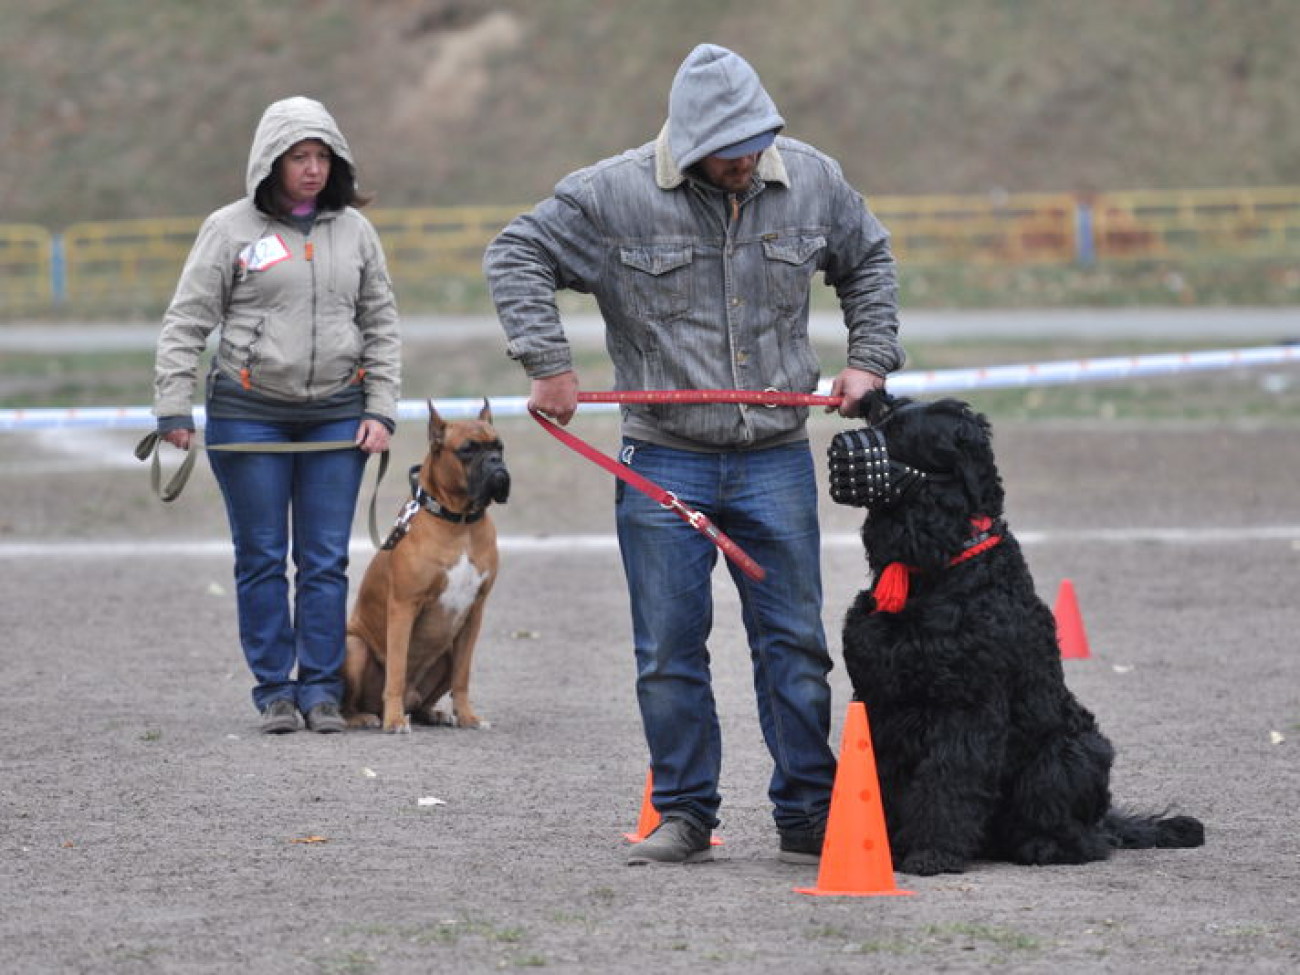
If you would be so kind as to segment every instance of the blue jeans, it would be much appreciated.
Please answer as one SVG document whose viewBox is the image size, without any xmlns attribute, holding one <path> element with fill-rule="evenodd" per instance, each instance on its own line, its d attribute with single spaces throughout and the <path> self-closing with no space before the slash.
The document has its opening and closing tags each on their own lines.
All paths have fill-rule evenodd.
<svg viewBox="0 0 1300 975">
<path fill-rule="evenodd" d="M 239 630 L 243 653 L 256 682 L 251 698 L 259 710 L 278 698 L 291 699 L 303 713 L 319 703 L 341 701 L 348 586 L 347 570 L 352 522 L 367 455 L 356 448 L 304 453 L 243 453 L 208 450 L 209 461 L 224 498 L 234 546 Z M 359 419 L 303 424 L 209 418 L 206 428 L 206 443 L 352 440 L 356 435 Z M 295 572 L 292 610 L 290 605 L 287 560 L 291 549 Z"/>
<path fill-rule="evenodd" d="M 835 758 L 828 743 L 831 697 L 827 676 L 832 666 L 821 621 L 820 536 L 817 515 L 817 487 L 807 442 L 747 452 L 696 453 L 625 439 L 622 461 L 706 515 L 766 570 L 766 580 L 755 583 L 727 561 L 739 595 L 750 649 L 759 722 L 775 766 L 768 789 L 779 831 L 823 828 L 835 774 Z M 719 553 L 714 544 L 678 516 L 620 481 L 616 498 L 617 530 L 630 597 L 637 668 L 637 695 L 654 773 L 652 803 L 661 815 L 673 810 L 711 828 L 718 823 L 721 735 L 711 683 L 708 642 L 713 612 L 710 578 Z"/>
</svg>

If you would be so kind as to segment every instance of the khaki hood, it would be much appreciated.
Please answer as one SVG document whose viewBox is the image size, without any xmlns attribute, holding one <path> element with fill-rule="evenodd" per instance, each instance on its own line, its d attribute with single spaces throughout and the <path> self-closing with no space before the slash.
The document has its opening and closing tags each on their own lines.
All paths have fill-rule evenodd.
<svg viewBox="0 0 1300 975">
<path fill-rule="evenodd" d="M 258 186 L 270 173 L 275 160 L 292 146 L 305 139 L 318 139 L 327 145 L 334 154 L 347 162 L 355 174 L 356 166 L 349 146 L 334 119 L 320 102 L 306 97 L 296 96 L 274 102 L 265 110 L 257 127 L 250 151 L 246 176 L 246 191 L 251 198 Z"/>
</svg>

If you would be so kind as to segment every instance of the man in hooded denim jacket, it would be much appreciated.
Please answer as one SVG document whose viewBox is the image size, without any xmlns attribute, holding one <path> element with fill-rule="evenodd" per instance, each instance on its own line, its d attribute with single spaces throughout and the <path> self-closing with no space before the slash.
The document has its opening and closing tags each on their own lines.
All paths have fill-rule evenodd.
<svg viewBox="0 0 1300 975">
<path fill-rule="evenodd" d="M 752 67 L 733 51 L 703 43 L 682 62 L 670 91 L 668 121 L 655 141 L 571 174 L 536 209 L 515 219 L 488 247 L 483 265 L 509 348 L 532 380 L 530 405 L 566 425 L 576 410 L 579 385 L 554 296 L 562 287 L 596 296 L 619 390 L 712 389 L 815 391 L 821 372 L 807 332 L 810 287 L 818 270 L 838 294 L 847 330 L 847 365 L 832 382 L 842 416 L 856 415 L 858 402 L 904 362 L 897 336 L 897 285 L 888 235 L 832 159 L 806 144 L 776 135 L 785 123 Z M 822 626 L 816 482 L 803 407 L 654 404 L 623 407 L 621 460 L 707 516 L 767 570 L 766 580 L 755 583 L 729 564 L 749 640 L 761 728 L 775 765 L 769 788 L 783 861 L 808 863 L 819 857 L 836 765 L 828 742 L 831 702 L 827 675 L 832 666 Z M 711 542 L 676 515 L 620 483 L 616 495 L 616 523 L 632 610 L 639 704 L 651 759 L 654 806 L 663 819 L 658 830 L 632 848 L 629 863 L 709 860 L 711 832 L 718 824 L 721 736 L 710 680 L 708 640 L 712 619 L 710 576 L 718 555 Z"/>
</svg>

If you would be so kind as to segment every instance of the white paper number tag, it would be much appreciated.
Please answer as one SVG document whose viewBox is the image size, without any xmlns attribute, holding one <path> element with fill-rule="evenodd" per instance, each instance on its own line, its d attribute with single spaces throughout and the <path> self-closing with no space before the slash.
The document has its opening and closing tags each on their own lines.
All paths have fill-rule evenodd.
<svg viewBox="0 0 1300 975">
<path fill-rule="evenodd" d="M 240 251 L 238 260 L 241 271 L 262 271 L 291 257 L 287 247 L 279 235 L 275 234 L 260 239 L 247 245 Z"/>
</svg>

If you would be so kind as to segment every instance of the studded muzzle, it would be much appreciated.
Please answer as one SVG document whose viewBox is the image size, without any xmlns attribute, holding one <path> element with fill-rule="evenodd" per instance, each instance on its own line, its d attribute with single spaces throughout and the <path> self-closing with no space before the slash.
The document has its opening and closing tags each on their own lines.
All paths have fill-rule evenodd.
<svg viewBox="0 0 1300 975">
<path fill-rule="evenodd" d="M 881 428 L 869 426 L 858 430 L 844 431 L 834 437 L 828 450 L 830 494 L 837 503 L 865 508 L 888 507 L 899 502 L 918 484 L 933 475 L 889 458 L 885 437 Z"/>
</svg>

